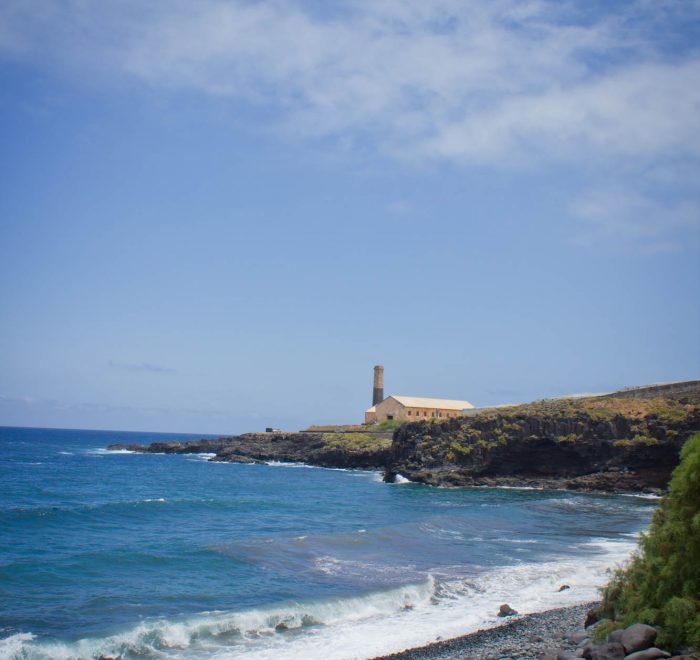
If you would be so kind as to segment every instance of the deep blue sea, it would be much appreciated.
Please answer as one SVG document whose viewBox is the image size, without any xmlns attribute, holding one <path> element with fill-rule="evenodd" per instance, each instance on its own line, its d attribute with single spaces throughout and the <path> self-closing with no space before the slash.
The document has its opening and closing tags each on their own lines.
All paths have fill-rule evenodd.
<svg viewBox="0 0 700 660">
<path fill-rule="evenodd" d="M 517 489 L 439 489 L 408 483 L 385 485 L 376 472 L 332 470 L 288 465 L 211 464 L 204 456 L 137 454 L 105 451 L 106 444 L 187 438 L 175 435 L 94 431 L 0 428 L 0 658 L 95 658 L 102 654 L 127 658 L 365 658 L 496 624 L 497 606 L 506 601 L 522 613 L 594 600 L 609 568 L 627 558 L 656 505 L 653 499 Z"/>
</svg>

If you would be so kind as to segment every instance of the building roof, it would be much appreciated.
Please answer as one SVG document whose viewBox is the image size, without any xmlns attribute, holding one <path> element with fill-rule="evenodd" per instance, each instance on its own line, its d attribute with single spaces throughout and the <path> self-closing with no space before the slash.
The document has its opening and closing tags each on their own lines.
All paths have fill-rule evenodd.
<svg viewBox="0 0 700 660">
<path fill-rule="evenodd" d="M 406 407 L 427 408 L 455 410 L 461 410 L 474 408 L 473 404 L 465 400 L 452 400 L 432 398 L 414 397 L 393 395 L 389 397 L 394 399 Z"/>
<path fill-rule="evenodd" d="M 368 408 L 365 412 L 369 413 L 370 412 L 376 412 L 376 406 L 371 406 L 373 407 Z"/>
</svg>

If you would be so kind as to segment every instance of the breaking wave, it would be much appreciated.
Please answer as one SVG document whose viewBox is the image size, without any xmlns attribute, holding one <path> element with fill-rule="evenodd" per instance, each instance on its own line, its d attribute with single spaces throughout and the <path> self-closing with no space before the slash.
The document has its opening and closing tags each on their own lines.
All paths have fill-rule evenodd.
<svg viewBox="0 0 700 660">
<path fill-rule="evenodd" d="M 281 660 L 296 658 L 321 657 L 332 659 L 370 657 L 432 642 L 437 636 L 448 638 L 501 623 L 496 614 L 501 603 L 508 602 L 523 614 L 595 600 L 610 568 L 628 557 L 636 545 L 631 541 L 613 541 L 601 538 L 587 543 L 597 552 L 592 556 L 523 564 L 487 571 L 469 578 L 455 578 L 444 568 L 420 582 L 352 597 L 306 602 L 294 602 L 236 612 L 207 612 L 179 620 L 160 619 L 144 621 L 126 630 L 101 638 L 88 638 L 69 643 L 41 641 L 29 633 L 14 635 L 0 642 L 0 655 L 17 660 L 62 660 L 120 655 L 129 658 L 237 658 L 252 654 L 258 659 Z M 560 593 L 561 584 L 571 587 Z M 329 557 L 327 565 L 335 564 Z"/>
<path fill-rule="evenodd" d="M 14 659 L 61 660 L 97 657 L 101 655 L 136 657 L 208 657 L 224 649 L 233 657 L 259 647 L 263 653 L 268 641 L 304 630 L 358 622 L 374 618 L 383 618 L 402 611 L 429 605 L 435 594 L 435 580 L 429 575 L 423 582 L 348 598 L 339 598 L 308 603 L 292 602 L 266 608 L 252 609 L 239 612 L 209 612 L 177 621 L 162 619 L 146 621 L 122 632 L 101 638 L 88 638 L 69 643 L 39 641 L 32 633 L 17 634 L 0 641 L 0 656 Z"/>
</svg>

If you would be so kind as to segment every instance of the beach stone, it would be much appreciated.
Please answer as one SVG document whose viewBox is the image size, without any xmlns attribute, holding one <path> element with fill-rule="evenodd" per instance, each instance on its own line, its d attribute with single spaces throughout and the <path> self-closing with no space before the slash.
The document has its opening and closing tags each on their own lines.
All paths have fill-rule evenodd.
<svg viewBox="0 0 700 660">
<path fill-rule="evenodd" d="M 625 660 L 655 660 L 659 658 L 670 658 L 672 654 L 654 647 L 632 653 L 626 656 Z"/>
<path fill-rule="evenodd" d="M 507 604 L 502 604 L 499 608 L 498 616 L 503 617 L 512 616 L 517 614 L 517 611 L 513 609 Z"/>
<path fill-rule="evenodd" d="M 622 644 L 615 642 L 610 642 L 594 647 L 591 651 L 590 656 L 590 660 L 622 660 L 625 656 L 625 650 Z"/>
<path fill-rule="evenodd" d="M 622 631 L 620 641 L 628 654 L 649 648 L 653 645 L 657 635 L 657 630 L 651 626 L 644 624 L 638 623 L 630 626 Z"/>
<path fill-rule="evenodd" d="M 571 588 L 568 584 L 564 584 L 559 587 L 558 592 L 561 592 L 567 590 Z"/>
<path fill-rule="evenodd" d="M 556 657 L 556 660 L 575 660 L 580 656 L 578 656 L 574 653 L 570 651 L 559 651 Z"/>
<path fill-rule="evenodd" d="M 590 660 L 591 655 L 593 650 L 597 645 L 594 641 L 589 639 L 588 641 L 584 643 L 581 649 L 582 656 L 588 660 Z"/>
<path fill-rule="evenodd" d="M 577 645 L 590 638 L 588 632 L 584 631 L 578 631 L 569 635 L 568 638 L 571 642 Z"/>
</svg>

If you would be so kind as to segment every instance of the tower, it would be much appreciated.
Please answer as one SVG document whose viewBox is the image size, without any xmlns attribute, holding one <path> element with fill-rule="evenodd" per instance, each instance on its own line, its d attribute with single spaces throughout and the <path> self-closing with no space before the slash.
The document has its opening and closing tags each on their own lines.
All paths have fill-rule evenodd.
<svg viewBox="0 0 700 660">
<path fill-rule="evenodd" d="M 383 365 L 376 365 L 374 368 L 373 397 L 372 405 L 375 405 L 384 400 L 384 369 Z"/>
</svg>

